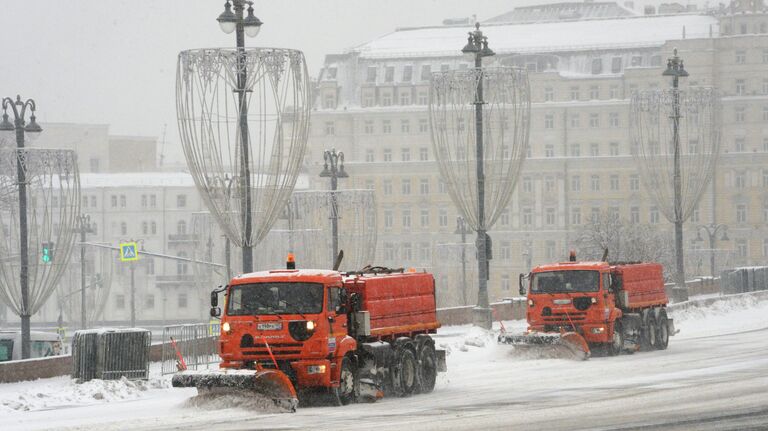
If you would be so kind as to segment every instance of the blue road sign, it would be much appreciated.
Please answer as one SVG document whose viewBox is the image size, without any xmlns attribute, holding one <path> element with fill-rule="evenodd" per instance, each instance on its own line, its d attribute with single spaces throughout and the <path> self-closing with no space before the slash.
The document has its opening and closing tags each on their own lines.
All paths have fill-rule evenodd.
<svg viewBox="0 0 768 431">
<path fill-rule="evenodd" d="M 120 260 L 124 262 L 129 261 L 135 261 L 139 259 L 137 246 L 136 242 L 130 242 L 128 243 L 122 243 L 119 245 L 120 249 Z"/>
</svg>

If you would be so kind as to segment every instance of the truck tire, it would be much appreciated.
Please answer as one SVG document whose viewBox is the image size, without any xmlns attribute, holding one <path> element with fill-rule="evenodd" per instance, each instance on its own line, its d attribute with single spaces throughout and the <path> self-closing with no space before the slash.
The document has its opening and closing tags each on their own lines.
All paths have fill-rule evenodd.
<svg viewBox="0 0 768 431">
<path fill-rule="evenodd" d="M 623 350 L 624 342 L 624 338 L 623 329 L 620 321 L 616 320 L 614 324 L 612 340 L 607 349 L 610 356 L 617 356 L 621 354 Z"/>
<path fill-rule="evenodd" d="M 434 346 L 430 343 L 424 343 L 419 351 L 418 357 L 417 380 L 417 384 L 416 389 L 418 393 L 428 393 L 432 392 L 436 384 L 437 370 L 437 358 Z"/>
<path fill-rule="evenodd" d="M 666 311 L 662 309 L 659 314 L 658 319 L 657 333 L 656 340 L 654 347 L 659 350 L 664 350 L 667 348 L 669 340 L 668 319 L 666 313 Z"/>
<path fill-rule="evenodd" d="M 417 371 L 418 365 L 414 354 L 412 350 L 404 346 L 395 349 L 394 362 L 390 368 L 391 384 L 394 395 L 400 397 L 405 397 L 410 395 L 415 391 L 417 380 Z"/>
<path fill-rule="evenodd" d="M 653 311 L 649 311 L 647 315 L 646 321 L 641 333 L 641 349 L 645 351 L 651 350 L 655 349 L 656 342 L 656 338 L 657 326 Z"/>
<path fill-rule="evenodd" d="M 334 390 L 338 405 L 347 405 L 357 398 L 357 389 L 358 381 L 355 367 L 350 358 L 345 356 L 342 360 L 341 369 L 339 377 L 339 387 L 334 389 Z"/>
</svg>

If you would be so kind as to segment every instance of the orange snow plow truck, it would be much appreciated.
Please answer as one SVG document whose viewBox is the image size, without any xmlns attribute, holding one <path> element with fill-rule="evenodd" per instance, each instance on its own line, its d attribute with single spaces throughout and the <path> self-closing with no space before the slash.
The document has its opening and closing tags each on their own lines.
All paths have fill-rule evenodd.
<svg viewBox="0 0 768 431">
<path fill-rule="evenodd" d="M 528 332 L 522 335 L 500 334 L 498 342 L 512 344 L 523 350 L 535 350 L 543 356 L 589 358 L 592 349 L 601 349 L 611 356 L 627 351 L 666 349 L 670 335 L 675 333 L 673 320 L 667 315 L 668 298 L 665 292 L 662 266 L 657 263 L 633 263 L 577 262 L 573 251 L 569 261 L 535 267 L 529 275 L 520 274 L 520 295 L 527 294 L 523 281 L 528 280 L 527 299 L 527 312 Z"/>
<path fill-rule="evenodd" d="M 356 401 L 374 401 L 385 393 L 400 396 L 431 392 L 435 385 L 437 371 L 445 371 L 445 351 L 436 349 L 432 336 L 440 325 L 436 318 L 435 283 L 432 274 L 373 267 L 359 272 L 344 273 L 328 270 L 296 269 L 276 270 L 246 274 L 236 277 L 223 289 L 211 293 L 212 316 L 221 315 L 220 369 L 215 371 L 181 371 L 173 376 L 172 383 L 174 387 L 197 387 L 200 394 L 243 392 L 246 396 L 256 394 L 270 398 L 281 408 L 294 412 L 300 400 L 319 395 L 341 406 Z M 218 293 L 223 291 L 225 295 L 223 311 L 218 308 Z"/>
</svg>

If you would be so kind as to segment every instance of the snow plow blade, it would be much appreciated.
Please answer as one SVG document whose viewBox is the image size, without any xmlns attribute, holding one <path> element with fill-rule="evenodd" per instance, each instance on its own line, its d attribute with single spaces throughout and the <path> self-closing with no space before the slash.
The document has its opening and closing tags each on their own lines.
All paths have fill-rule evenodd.
<svg viewBox="0 0 768 431">
<path fill-rule="evenodd" d="M 553 333 L 530 332 L 522 335 L 511 335 L 505 334 L 499 335 L 498 340 L 500 343 L 513 345 L 518 350 L 527 355 L 532 355 L 538 358 L 567 358 L 581 360 L 585 360 L 589 358 L 591 353 L 588 345 L 586 341 L 582 336 L 575 332 Z"/>
<path fill-rule="evenodd" d="M 172 379 L 172 387 L 194 387 L 198 389 L 199 394 L 222 394 L 235 393 L 258 394 L 272 399 L 276 406 L 291 412 L 295 412 L 298 402 L 297 394 L 290 380 L 283 372 L 275 370 L 221 370 L 217 371 L 207 370 L 203 372 L 191 371 L 184 371 L 176 373 Z"/>
</svg>

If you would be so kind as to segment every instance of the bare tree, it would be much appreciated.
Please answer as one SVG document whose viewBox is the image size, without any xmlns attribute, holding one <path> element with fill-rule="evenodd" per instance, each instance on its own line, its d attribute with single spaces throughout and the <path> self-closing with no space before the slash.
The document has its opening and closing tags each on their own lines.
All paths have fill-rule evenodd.
<svg viewBox="0 0 768 431">
<path fill-rule="evenodd" d="M 577 234 L 575 243 L 583 260 L 600 260 L 607 248 L 609 261 L 628 261 L 657 262 L 662 264 L 665 269 L 665 278 L 670 278 L 674 268 L 674 257 L 673 241 L 669 232 L 661 231 L 654 226 L 629 223 L 616 214 L 608 212 L 601 212 L 589 220 Z"/>
</svg>

